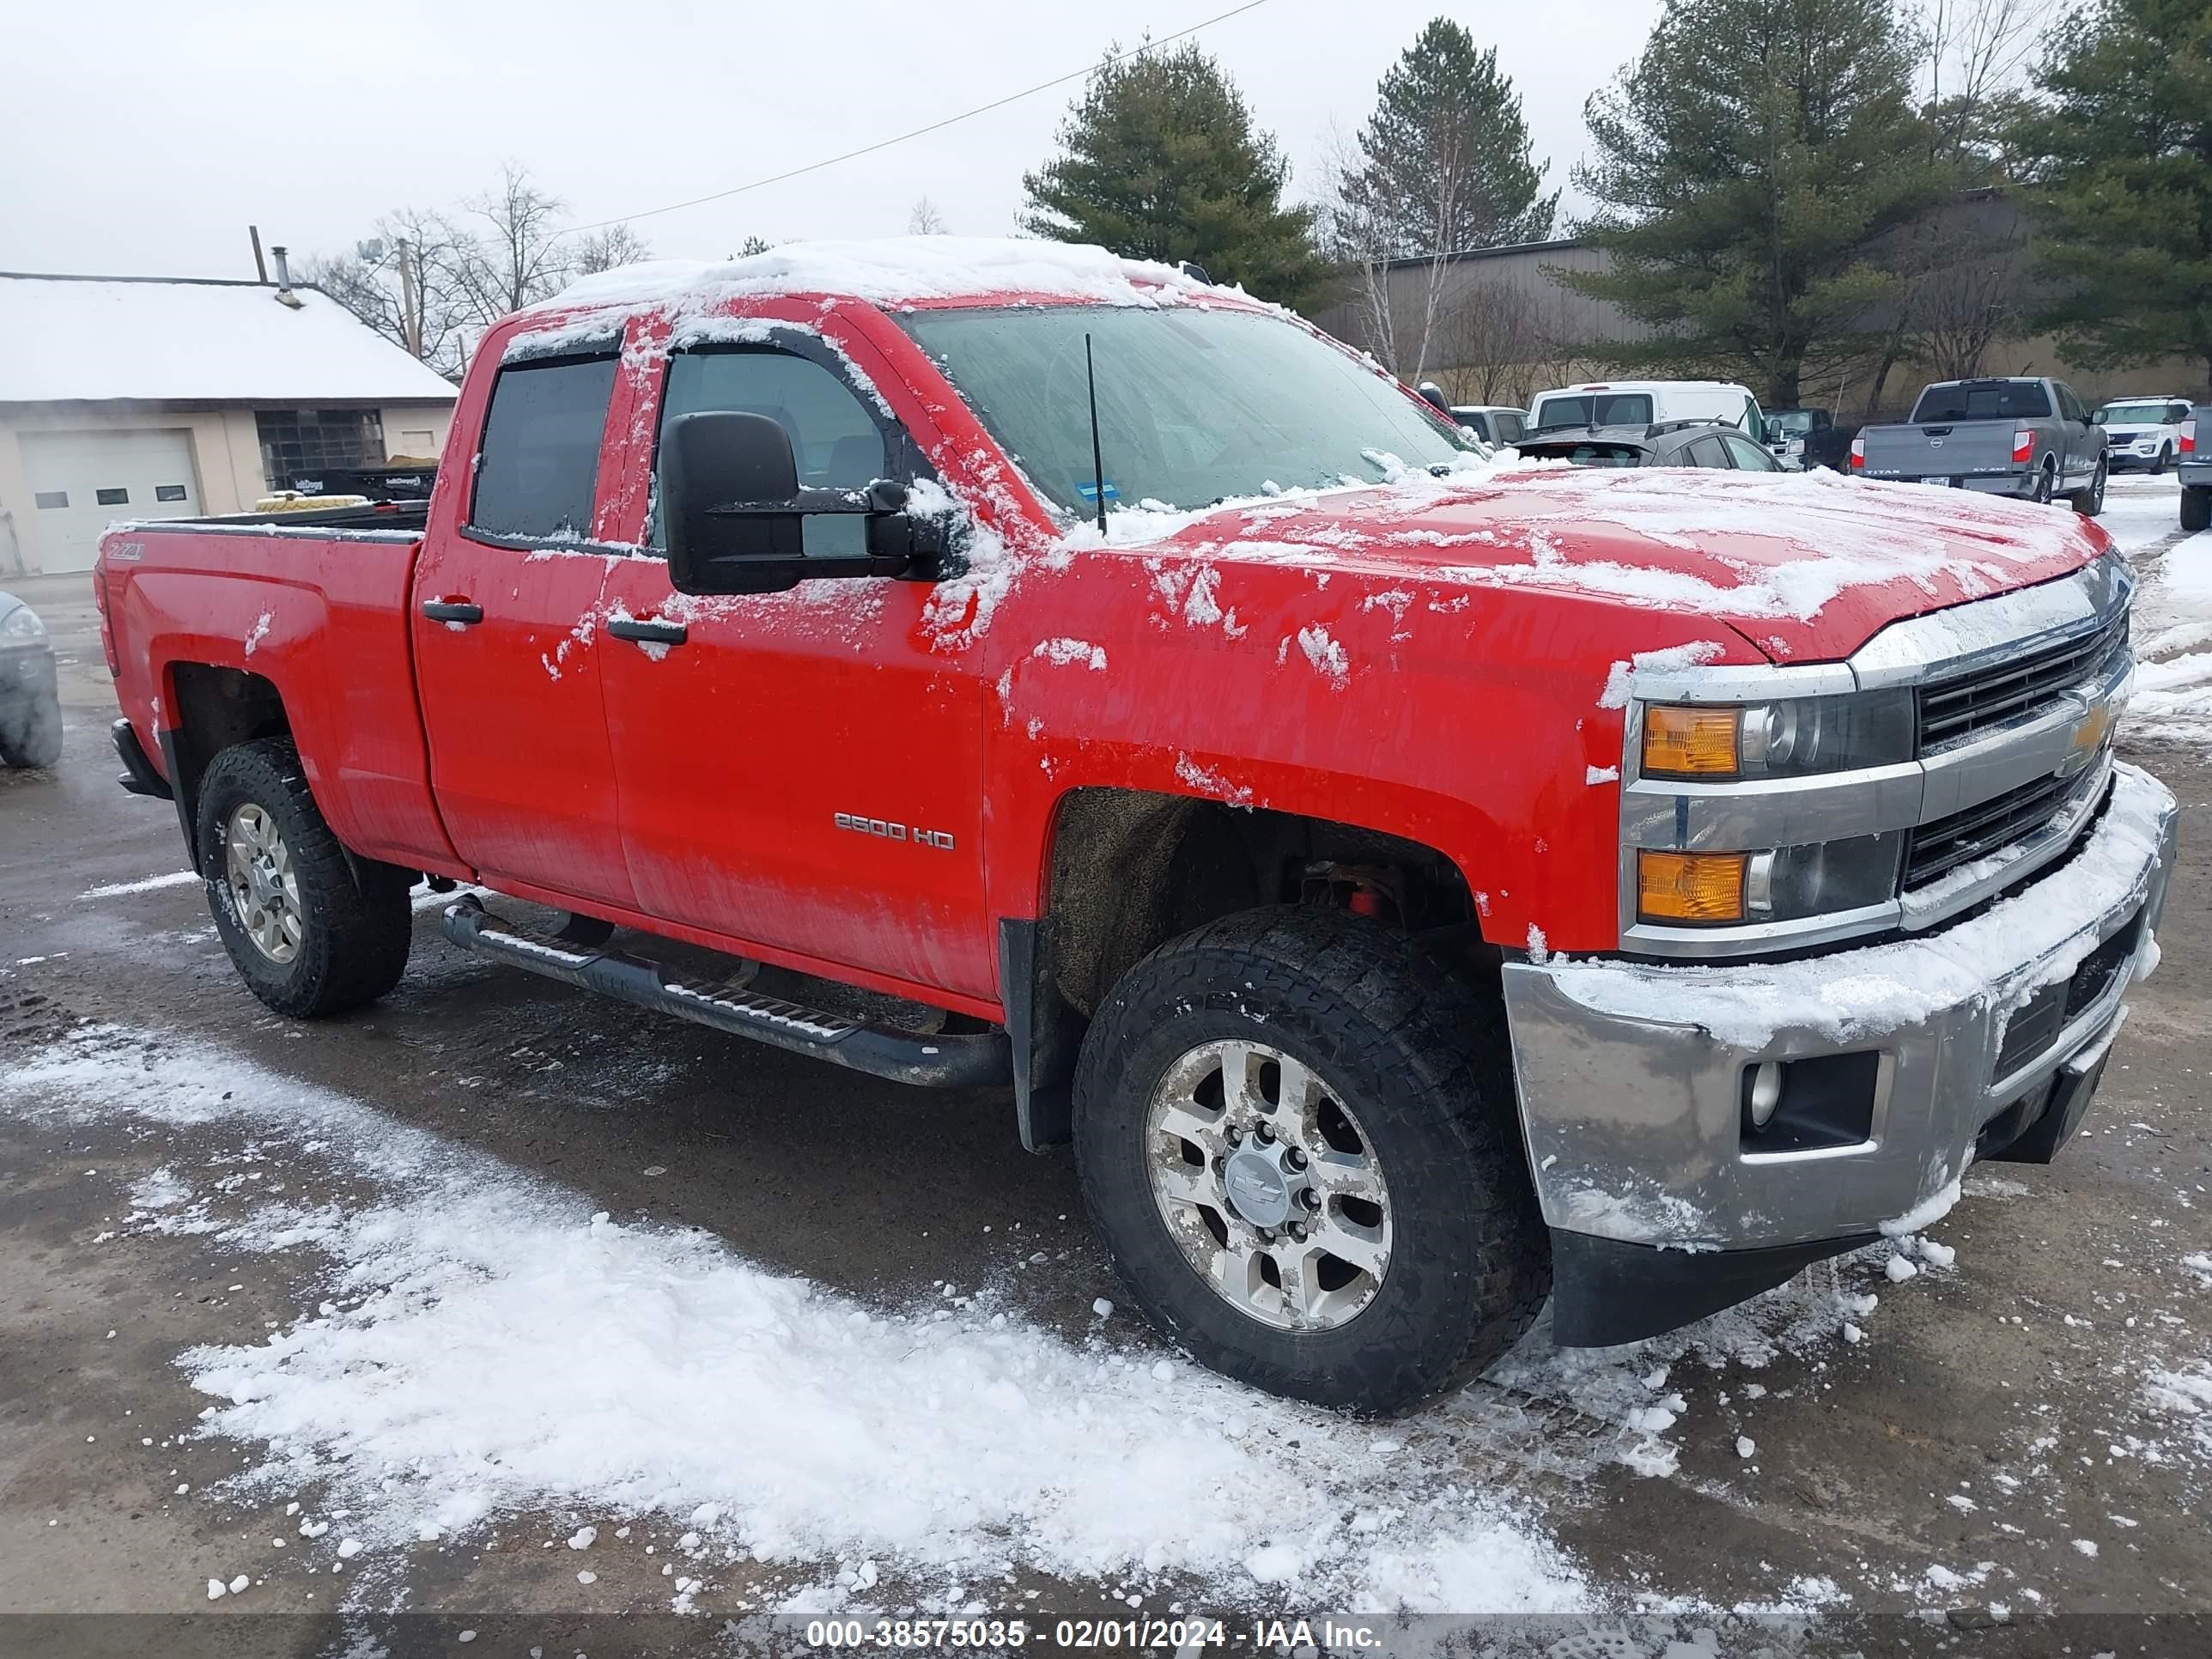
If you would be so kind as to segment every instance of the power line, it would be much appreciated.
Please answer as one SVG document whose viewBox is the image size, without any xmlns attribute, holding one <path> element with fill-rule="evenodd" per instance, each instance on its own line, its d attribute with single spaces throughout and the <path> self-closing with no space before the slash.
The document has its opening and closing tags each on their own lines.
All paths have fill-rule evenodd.
<svg viewBox="0 0 2212 1659">
<path fill-rule="evenodd" d="M 556 234 L 569 235 L 673 212 L 754 191 L 864 156 L 995 110 L 1068 82 L 1085 77 L 1106 66 L 1178 40 L 1264 4 L 1268 0 L 1249 0 L 1173 33 L 1129 50 L 1109 54 L 1097 63 L 1056 76 L 975 107 L 871 144 L 768 177 L 691 199 L 585 225 L 572 227 Z"/>
</svg>

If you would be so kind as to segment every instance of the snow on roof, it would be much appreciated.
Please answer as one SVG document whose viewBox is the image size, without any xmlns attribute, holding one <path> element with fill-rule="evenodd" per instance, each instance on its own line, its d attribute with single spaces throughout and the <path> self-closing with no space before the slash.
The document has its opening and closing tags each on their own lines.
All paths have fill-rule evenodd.
<svg viewBox="0 0 2212 1659">
<path fill-rule="evenodd" d="M 272 286 L 248 283 L 73 277 L 0 272 L 0 402 L 108 400 L 315 404 L 324 402 L 450 402 L 456 388 L 316 289 L 295 289 L 299 309 L 278 302 Z"/>
<path fill-rule="evenodd" d="M 889 303 L 1014 294 L 1131 306 L 1156 306 L 1207 290 L 1207 285 L 1168 264 L 1121 258 L 1097 246 L 1042 240 L 921 236 L 870 240 L 797 242 L 725 262 L 654 261 L 629 265 L 582 278 L 536 310 L 564 310 L 584 307 L 674 304 L 687 309 L 728 299 L 789 294 L 826 294 Z"/>
</svg>

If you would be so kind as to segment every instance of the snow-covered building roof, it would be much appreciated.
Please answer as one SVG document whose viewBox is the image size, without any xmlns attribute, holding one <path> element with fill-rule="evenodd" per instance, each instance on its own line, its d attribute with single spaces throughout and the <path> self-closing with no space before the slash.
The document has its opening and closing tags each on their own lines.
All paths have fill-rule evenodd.
<svg viewBox="0 0 2212 1659">
<path fill-rule="evenodd" d="M 317 289 L 297 288 L 298 308 L 281 302 L 272 284 L 206 280 L 87 277 L 0 272 L 0 403 L 119 400 L 276 404 L 451 402 L 453 385 Z"/>
</svg>

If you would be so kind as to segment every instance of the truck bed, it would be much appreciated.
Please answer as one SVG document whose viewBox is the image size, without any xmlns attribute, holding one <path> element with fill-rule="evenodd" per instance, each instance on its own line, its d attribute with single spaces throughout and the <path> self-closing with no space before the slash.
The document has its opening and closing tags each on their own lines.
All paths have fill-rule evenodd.
<svg viewBox="0 0 2212 1659">
<path fill-rule="evenodd" d="M 148 522 L 143 527 L 166 532 L 180 530 L 247 531 L 257 533 L 285 529 L 311 530 L 336 539 L 348 531 L 377 531 L 420 534 L 427 525 L 428 501 L 373 501 L 360 505 L 278 513 L 252 513 L 185 518 Z"/>
</svg>

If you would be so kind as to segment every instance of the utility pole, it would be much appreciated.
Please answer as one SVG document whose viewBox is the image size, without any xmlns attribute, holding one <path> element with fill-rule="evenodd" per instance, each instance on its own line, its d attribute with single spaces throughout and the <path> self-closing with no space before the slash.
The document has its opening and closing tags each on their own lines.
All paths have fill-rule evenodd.
<svg viewBox="0 0 2212 1659">
<path fill-rule="evenodd" d="M 396 258 L 402 293 L 402 323 L 407 350 L 419 361 L 422 356 L 422 322 L 409 244 L 404 239 L 397 240 Z"/>
<path fill-rule="evenodd" d="M 261 241 L 257 226 L 249 225 L 249 230 L 258 282 L 264 284 L 269 281 Z"/>
</svg>

